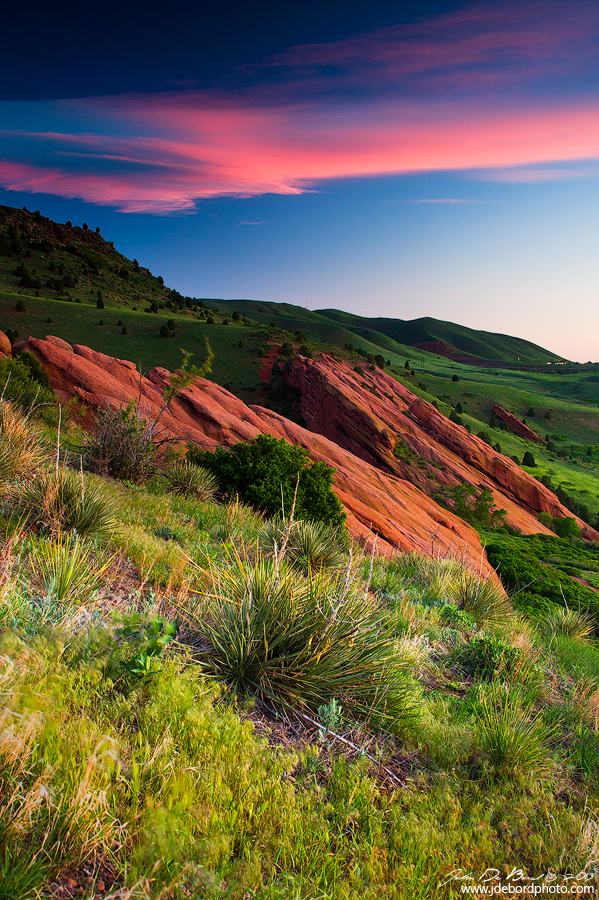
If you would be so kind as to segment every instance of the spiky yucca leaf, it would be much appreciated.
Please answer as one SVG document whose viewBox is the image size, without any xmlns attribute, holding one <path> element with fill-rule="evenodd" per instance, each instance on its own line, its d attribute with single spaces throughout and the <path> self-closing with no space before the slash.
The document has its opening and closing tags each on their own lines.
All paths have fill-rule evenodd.
<svg viewBox="0 0 599 900">
<path fill-rule="evenodd" d="M 500 584 L 489 578 L 463 567 L 457 575 L 450 580 L 447 591 L 447 598 L 465 610 L 480 624 L 501 624 L 513 618 L 513 608 Z"/>
<path fill-rule="evenodd" d="M 406 664 L 395 655 L 393 630 L 374 603 L 369 602 L 355 585 L 339 577 L 328 579 L 321 575 L 303 579 L 287 564 L 264 559 L 253 564 L 237 559 L 231 568 L 214 574 L 213 587 L 203 609 L 189 623 L 211 643 L 205 661 L 214 673 L 238 691 L 281 702 L 288 707 L 316 710 L 334 697 L 354 716 L 392 728 L 414 713 L 403 678 Z"/>
<path fill-rule="evenodd" d="M 42 433 L 38 425 L 9 401 L 1 400 L 0 405 L 0 488 L 22 477 L 30 477 L 48 460 L 48 451 L 44 444 Z"/>
<path fill-rule="evenodd" d="M 44 589 L 47 596 L 60 602 L 74 602 L 82 605 L 95 597 L 108 563 L 97 566 L 92 557 L 92 548 L 83 542 L 78 535 L 71 534 L 66 536 L 60 536 L 55 542 L 44 542 L 37 547 L 32 555 L 32 567 L 34 572 Z"/>
<path fill-rule="evenodd" d="M 171 493 L 186 496 L 192 496 L 201 501 L 213 500 L 218 486 L 218 480 L 215 475 L 206 469 L 187 462 L 182 462 L 173 465 L 162 474 Z"/>
<path fill-rule="evenodd" d="M 548 771 L 550 764 L 548 757 L 547 742 L 553 733 L 541 722 L 541 716 L 530 706 L 521 706 L 517 698 L 511 697 L 509 693 L 503 686 L 495 684 L 484 694 L 477 717 L 482 746 L 488 757 L 494 772 L 501 775 L 520 773 L 525 774 L 540 775 Z"/>
<path fill-rule="evenodd" d="M 346 564 L 347 559 L 345 535 L 341 530 L 325 523 L 299 520 L 290 524 L 283 519 L 273 519 L 266 523 L 259 536 L 259 547 L 264 554 L 272 555 L 276 548 L 279 553 L 285 540 L 286 531 L 290 530 L 285 549 L 286 560 L 304 571 L 315 572 L 338 569 Z"/>
<path fill-rule="evenodd" d="M 443 600 L 447 598 L 452 580 L 460 576 L 464 567 L 455 557 L 432 557 L 421 554 L 415 551 L 409 551 L 400 554 L 389 564 L 388 569 L 389 576 L 398 578 L 409 584 L 415 584 L 424 589 L 430 600 L 435 601 Z"/>
<path fill-rule="evenodd" d="M 113 532 L 116 526 L 116 520 L 112 504 L 107 498 L 101 485 L 70 469 L 62 468 L 55 471 L 41 473 L 29 484 L 21 488 L 17 500 L 29 522 L 46 526 L 53 533 L 76 530 L 79 535 L 85 536 L 93 534 L 103 535 Z"/>
</svg>

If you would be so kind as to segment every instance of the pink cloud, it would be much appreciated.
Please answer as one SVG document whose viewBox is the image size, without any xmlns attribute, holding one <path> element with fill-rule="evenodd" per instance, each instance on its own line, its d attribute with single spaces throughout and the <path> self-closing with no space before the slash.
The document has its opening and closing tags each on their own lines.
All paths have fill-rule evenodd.
<svg viewBox="0 0 599 900">
<path fill-rule="evenodd" d="M 507 181 L 536 181 L 596 174 L 593 162 L 581 167 L 580 162 L 599 159 L 599 99 L 587 90 L 577 99 L 558 100 L 558 92 L 547 92 L 548 101 L 516 94 L 513 88 L 542 74 L 581 74 L 596 69 L 599 7 L 593 0 L 579 0 L 567 5 L 559 0 L 510 0 L 498 3 L 483 3 L 410 25 L 396 25 L 334 43 L 296 47 L 268 61 L 263 68 L 283 73 L 285 81 L 252 83 L 236 93 L 184 90 L 166 94 L 94 98 L 57 102 L 46 107 L 44 120 L 71 123 L 48 131 L 3 131 L 4 145 L 17 148 L 0 159 L 0 181 L 7 189 L 53 193 L 137 212 L 191 211 L 198 199 L 225 196 L 253 196 L 266 193 L 295 194 L 314 189 L 327 179 L 434 171 L 471 170 L 479 177 Z M 422 202 L 459 202 L 441 198 Z"/>
<path fill-rule="evenodd" d="M 115 206 L 126 211 L 172 211 L 193 209 L 195 199 L 229 195 L 250 196 L 267 193 L 297 194 L 327 179 L 444 170 L 493 170 L 490 177 L 523 180 L 516 169 L 550 162 L 543 177 L 569 177 L 556 163 L 599 158 L 599 104 L 593 102 L 517 110 L 452 103 L 415 104 L 387 101 L 359 105 L 264 108 L 208 107 L 204 96 L 186 93 L 157 98 L 145 96 L 87 102 L 86 114 L 94 113 L 107 132 L 100 135 L 31 135 L 32 146 L 49 146 L 43 164 L 0 161 L 0 182 L 9 189 L 52 193 Z M 131 133 L 125 136 L 115 134 L 126 120 Z M 69 156 L 55 153 L 67 146 Z"/>
</svg>

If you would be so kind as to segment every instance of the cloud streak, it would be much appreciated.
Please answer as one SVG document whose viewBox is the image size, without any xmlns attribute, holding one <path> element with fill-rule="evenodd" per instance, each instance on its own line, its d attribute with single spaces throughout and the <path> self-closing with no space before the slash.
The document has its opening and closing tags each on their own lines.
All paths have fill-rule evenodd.
<svg viewBox="0 0 599 900">
<path fill-rule="evenodd" d="M 590 0 L 581 0 L 566 8 L 561 0 L 518 0 L 518 2 L 480 3 L 417 23 L 389 26 L 332 43 L 300 45 L 269 59 L 264 66 L 278 69 L 289 77 L 308 80 L 323 76 L 330 86 L 338 87 L 340 82 L 365 85 L 415 87 L 469 87 L 478 90 L 483 86 L 517 84 L 547 76 L 592 72 L 597 71 L 597 32 L 599 28 L 599 6 Z"/>
<path fill-rule="evenodd" d="M 0 183 L 10 190 L 50 193 L 116 207 L 126 212 L 193 212 L 198 200 L 223 196 L 249 197 L 268 193 L 295 194 L 314 189 L 329 179 L 460 170 L 497 181 L 531 182 L 596 174 L 599 157 L 599 96 L 586 90 L 560 97 L 559 92 L 513 94 L 512 86 L 549 73 L 581 73 L 597 64 L 592 52 L 599 34 L 599 7 L 584 1 L 570 7 L 544 2 L 479 5 L 416 25 L 394 26 L 333 44 L 300 46 L 266 62 L 265 69 L 284 73 L 278 83 L 266 80 L 230 94 L 220 90 L 94 98 L 46 104 L 43 120 L 57 125 L 44 132 L 21 125 L 27 107 L 21 108 L 20 127 L 3 131 L 4 152 L 0 158 Z"/>
</svg>

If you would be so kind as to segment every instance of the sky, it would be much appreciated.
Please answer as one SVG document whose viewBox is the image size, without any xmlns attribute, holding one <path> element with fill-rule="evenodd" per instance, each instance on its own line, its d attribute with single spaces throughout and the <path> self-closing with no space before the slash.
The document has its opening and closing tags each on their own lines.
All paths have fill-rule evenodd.
<svg viewBox="0 0 599 900">
<path fill-rule="evenodd" d="M 185 295 L 279 301 L 316 309 L 339 308 L 364 316 L 433 317 L 527 338 L 573 360 L 599 360 L 599 6 L 595 0 L 493 0 L 489 2 L 306 2 L 299 4 L 181 2 L 153 13 L 141 2 L 63 3 L 13 4 L 3 15 L 5 33 L 14 35 L 0 53 L 0 204 L 36 209 L 56 220 L 100 226 L 104 236 Z"/>
</svg>

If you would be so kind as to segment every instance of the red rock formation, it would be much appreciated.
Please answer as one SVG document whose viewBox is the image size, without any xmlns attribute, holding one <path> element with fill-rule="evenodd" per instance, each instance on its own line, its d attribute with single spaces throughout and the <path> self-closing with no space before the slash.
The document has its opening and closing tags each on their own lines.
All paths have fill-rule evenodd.
<svg viewBox="0 0 599 900">
<path fill-rule="evenodd" d="M 6 334 L 0 330 L 0 357 L 11 356 L 12 349 L 10 341 Z"/>
<path fill-rule="evenodd" d="M 395 547 L 442 554 L 461 554 L 471 564 L 489 571 L 476 531 L 431 499 L 432 489 L 466 482 L 476 488 L 490 487 L 498 507 L 507 509 L 508 520 L 527 533 L 547 531 L 534 517 L 540 509 L 559 516 L 569 514 L 555 496 L 513 462 L 444 417 L 433 406 L 417 398 L 408 388 L 381 370 L 359 377 L 349 366 L 324 355 L 318 361 L 299 357 L 291 365 L 290 379 L 302 392 L 302 411 L 308 427 L 302 427 L 261 406 L 250 406 L 214 382 L 199 378 L 166 406 L 163 392 L 171 374 L 163 368 L 152 369 L 146 377 L 140 375 L 132 362 L 113 358 L 84 346 L 31 338 L 21 346 L 38 358 L 59 398 L 79 400 L 89 423 L 92 409 L 135 402 L 151 419 L 158 420 L 163 435 L 209 447 L 250 439 L 261 433 L 272 434 L 307 448 L 313 459 L 323 461 L 337 469 L 333 486 L 348 512 L 348 526 L 353 536 L 368 544 L 376 533 L 381 549 Z M 580 522 L 585 537 L 599 540 L 598 534 Z M 407 452 L 408 460 L 395 456 L 398 446 Z"/>
<path fill-rule="evenodd" d="M 507 426 L 509 430 L 523 438 L 538 443 L 544 444 L 546 442 L 528 426 L 514 415 L 496 403 L 492 410 L 493 414 Z"/>
<path fill-rule="evenodd" d="M 535 518 L 541 510 L 559 518 L 571 515 L 554 494 L 506 456 L 497 452 L 484 441 L 454 423 L 390 375 L 379 369 L 360 376 L 347 364 L 323 355 L 318 361 L 297 356 L 290 369 L 289 381 L 302 392 L 301 410 L 308 428 L 321 434 L 378 468 L 409 480 L 428 494 L 464 483 L 476 489 L 489 488 L 493 494 L 496 506 L 506 510 L 508 523 L 527 533 L 551 533 Z M 586 539 L 599 540 L 599 535 L 581 520 L 577 520 Z"/>
<path fill-rule="evenodd" d="M 350 533 L 368 545 L 377 534 L 379 548 L 415 549 L 426 553 L 462 555 L 466 561 L 486 572 L 490 571 L 476 532 L 452 513 L 443 509 L 409 482 L 364 460 L 321 434 L 314 433 L 260 406 L 249 407 L 222 387 L 204 379 L 198 379 L 165 407 L 164 392 L 170 372 L 156 367 L 145 377 L 138 374 L 132 363 L 115 359 L 77 344 L 70 350 L 50 341 L 30 338 L 23 347 L 36 356 L 47 373 L 52 386 L 61 399 L 79 398 L 85 408 L 127 404 L 132 400 L 152 418 L 160 417 L 160 426 L 164 433 L 183 441 L 193 441 L 208 447 L 250 439 L 260 433 L 272 434 L 305 447 L 314 460 L 325 462 L 336 469 L 334 488 L 347 510 Z"/>
</svg>

